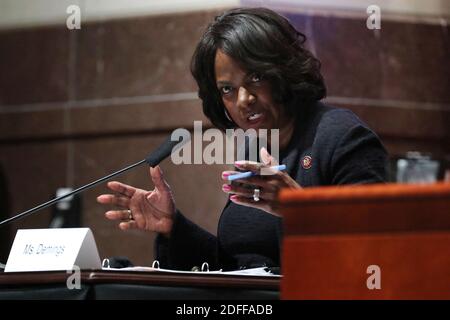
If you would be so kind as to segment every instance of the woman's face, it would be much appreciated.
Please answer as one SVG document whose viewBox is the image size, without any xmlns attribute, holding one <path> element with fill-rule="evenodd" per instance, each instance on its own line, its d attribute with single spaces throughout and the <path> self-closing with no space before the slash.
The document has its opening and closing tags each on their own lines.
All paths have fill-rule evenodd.
<svg viewBox="0 0 450 320">
<path fill-rule="evenodd" d="M 251 129 L 281 129 L 289 122 L 284 112 L 284 108 L 279 104 L 275 103 L 272 97 L 271 87 L 268 80 L 262 79 L 260 75 L 250 73 L 243 69 L 230 57 L 220 50 L 217 50 L 215 61 L 215 68 L 216 84 L 221 96 L 226 109 L 234 122 L 244 130 Z"/>
</svg>

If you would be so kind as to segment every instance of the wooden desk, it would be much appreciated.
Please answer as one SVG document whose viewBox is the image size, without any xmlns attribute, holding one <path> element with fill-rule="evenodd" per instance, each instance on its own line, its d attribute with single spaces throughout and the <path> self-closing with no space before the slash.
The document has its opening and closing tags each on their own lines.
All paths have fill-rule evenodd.
<svg viewBox="0 0 450 320">
<path fill-rule="evenodd" d="M 149 272 L 136 272 L 100 271 L 81 271 L 81 288 L 78 292 L 77 289 L 69 290 L 65 284 L 70 274 L 63 272 L 36 272 L 4 273 L 0 274 L 0 300 L 9 298 L 16 299 L 132 299 L 227 299 L 231 300 L 238 299 L 279 299 L 279 278 L 273 278 L 254 276 L 226 276 L 213 274 L 209 275 L 184 274 Z"/>
<path fill-rule="evenodd" d="M 280 201 L 284 218 L 284 235 L 282 263 L 284 276 L 281 285 L 281 299 L 450 299 L 450 184 L 420 185 L 393 185 L 384 185 L 311 188 L 295 191 L 283 190 L 280 195 Z M 379 274 L 381 289 L 373 288 L 375 281 L 375 273 Z M 379 266 L 379 273 L 373 270 Z"/>
</svg>

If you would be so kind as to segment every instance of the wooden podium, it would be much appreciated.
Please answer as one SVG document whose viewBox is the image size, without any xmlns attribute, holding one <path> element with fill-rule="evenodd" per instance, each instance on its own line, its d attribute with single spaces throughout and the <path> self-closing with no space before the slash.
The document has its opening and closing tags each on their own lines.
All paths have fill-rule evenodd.
<svg viewBox="0 0 450 320">
<path fill-rule="evenodd" d="M 282 190 L 279 198 L 284 220 L 284 237 L 283 244 L 281 294 L 281 299 L 450 299 L 450 184 L 439 183 L 431 185 L 407 185 L 391 184 L 310 188 L 299 190 Z"/>
</svg>

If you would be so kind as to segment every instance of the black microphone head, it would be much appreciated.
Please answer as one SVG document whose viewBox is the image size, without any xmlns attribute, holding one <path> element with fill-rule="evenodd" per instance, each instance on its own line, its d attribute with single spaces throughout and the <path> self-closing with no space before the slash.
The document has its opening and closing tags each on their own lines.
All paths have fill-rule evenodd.
<svg viewBox="0 0 450 320">
<path fill-rule="evenodd" d="M 191 139 L 187 138 L 186 139 L 186 135 L 183 136 L 171 134 L 157 149 L 147 156 L 145 160 L 149 165 L 149 166 L 154 167 L 167 157 L 174 151 L 181 147 L 183 145 Z"/>
</svg>

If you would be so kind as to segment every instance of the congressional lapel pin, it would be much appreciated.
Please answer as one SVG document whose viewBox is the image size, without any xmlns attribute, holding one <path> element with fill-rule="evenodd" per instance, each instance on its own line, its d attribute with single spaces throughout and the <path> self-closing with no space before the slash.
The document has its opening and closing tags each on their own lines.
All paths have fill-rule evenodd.
<svg viewBox="0 0 450 320">
<path fill-rule="evenodd" d="M 301 164 L 304 169 L 310 169 L 312 166 L 312 157 L 310 156 L 304 156 L 301 161 Z"/>
</svg>

